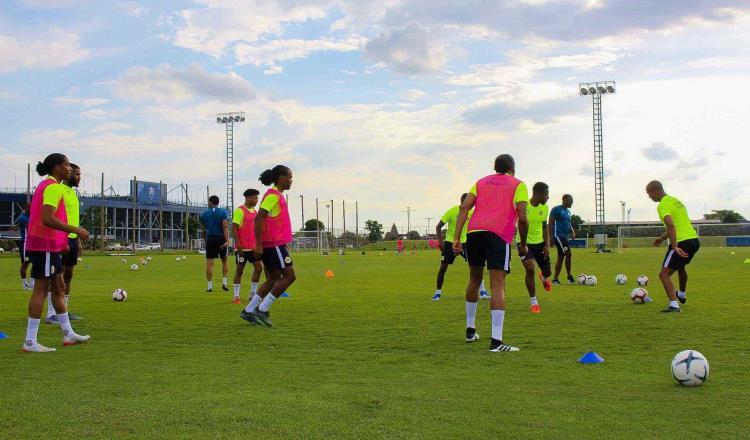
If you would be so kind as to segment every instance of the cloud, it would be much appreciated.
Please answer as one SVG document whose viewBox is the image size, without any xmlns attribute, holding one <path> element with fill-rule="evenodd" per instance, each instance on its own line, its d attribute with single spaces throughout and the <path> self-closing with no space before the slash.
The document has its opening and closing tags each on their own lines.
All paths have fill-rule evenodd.
<svg viewBox="0 0 750 440">
<path fill-rule="evenodd" d="M 420 99 L 426 95 L 427 94 L 423 91 L 418 89 L 405 89 L 401 94 L 401 96 L 405 99 L 409 101 L 415 101 Z"/>
<path fill-rule="evenodd" d="M 647 147 L 643 148 L 641 151 L 644 157 L 650 160 L 655 161 L 668 161 L 673 159 L 677 157 L 677 154 L 675 150 L 667 146 L 662 142 L 656 142 Z"/>
<path fill-rule="evenodd" d="M 73 8 L 82 3 L 86 3 L 84 1 L 70 0 L 21 0 L 21 4 L 28 8 L 32 9 L 41 10 L 45 10 L 64 9 Z"/>
<path fill-rule="evenodd" d="M 678 162 L 677 167 L 678 169 L 701 168 L 709 166 L 709 160 L 705 156 L 701 155 L 691 160 L 682 159 Z"/>
<path fill-rule="evenodd" d="M 594 177 L 594 168 L 593 163 L 584 163 L 581 167 L 579 171 L 579 175 L 587 177 Z M 605 166 L 603 173 L 605 178 L 610 176 L 614 173 Z"/>
<path fill-rule="evenodd" d="M 90 51 L 81 47 L 79 35 L 59 29 L 53 29 L 33 36 L 16 37 L 5 35 L 0 35 L 0 74 L 23 69 L 52 69 L 64 67 L 90 57 Z"/>
<path fill-rule="evenodd" d="M 307 57 L 312 53 L 324 51 L 330 51 L 347 52 L 360 50 L 365 42 L 364 38 L 354 35 L 339 40 L 335 39 L 304 40 L 300 39 L 275 40 L 253 45 L 241 43 L 236 45 L 232 49 L 239 64 L 251 64 L 257 66 L 274 66 L 278 63 Z"/>
<path fill-rule="evenodd" d="M 116 80 L 114 85 L 115 93 L 118 97 L 128 100 L 183 101 L 201 97 L 231 103 L 243 102 L 254 99 L 257 94 L 248 81 L 233 72 L 225 73 L 209 73 L 199 64 L 191 64 L 184 69 L 180 69 L 167 64 L 162 64 L 154 68 L 142 67 L 132 67 L 126 70 L 122 76 Z"/>
<path fill-rule="evenodd" d="M 86 107 L 93 107 L 102 105 L 106 104 L 110 102 L 110 100 L 105 98 L 84 98 L 76 96 L 78 92 L 78 88 L 71 88 L 65 96 L 60 96 L 53 99 L 53 103 L 61 105 L 74 105 Z"/>
<path fill-rule="evenodd" d="M 731 179 L 720 184 L 715 193 L 714 198 L 727 201 L 732 201 L 736 199 L 740 196 L 745 192 L 746 183 L 735 179 Z"/>
<path fill-rule="evenodd" d="M 436 72 L 444 68 L 448 59 L 448 50 L 446 46 L 431 35 L 427 29 L 416 24 L 412 23 L 403 28 L 390 30 L 382 33 L 377 37 L 369 41 L 365 48 L 366 55 L 377 62 L 382 62 L 399 72 L 409 74 L 420 74 Z"/>
<path fill-rule="evenodd" d="M 113 121 L 111 122 L 107 122 L 98 125 L 90 129 L 91 132 L 108 132 L 124 130 L 128 130 L 132 128 L 132 125 L 130 124 Z"/>
</svg>

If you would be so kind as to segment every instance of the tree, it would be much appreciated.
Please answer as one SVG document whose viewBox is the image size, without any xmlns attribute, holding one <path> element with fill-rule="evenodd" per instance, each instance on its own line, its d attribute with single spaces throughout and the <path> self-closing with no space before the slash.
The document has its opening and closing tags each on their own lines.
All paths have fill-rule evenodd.
<svg viewBox="0 0 750 440">
<path fill-rule="evenodd" d="M 384 238 L 386 241 L 390 241 L 397 240 L 399 236 L 398 230 L 394 222 L 390 231 L 390 232 L 386 233 Z"/>
<path fill-rule="evenodd" d="M 703 219 L 710 220 L 719 220 L 723 223 L 737 223 L 746 221 L 746 219 L 739 213 L 732 210 L 713 210 L 711 214 L 705 214 Z"/>
<path fill-rule="evenodd" d="M 303 231 L 312 231 L 325 230 L 325 226 L 324 223 L 317 219 L 310 219 L 305 222 Z"/>
<path fill-rule="evenodd" d="M 584 222 L 581 217 L 575 214 L 574 214 L 572 215 L 571 216 L 571 223 L 574 230 L 578 231 L 580 227 Z"/>
<path fill-rule="evenodd" d="M 367 233 L 367 239 L 372 243 L 379 241 L 383 239 L 383 225 L 375 220 L 367 220 L 365 223 L 365 230 Z"/>
<path fill-rule="evenodd" d="M 104 237 L 101 237 L 101 213 L 103 208 L 98 206 L 89 206 L 83 210 L 80 220 L 80 225 L 90 232 L 89 247 L 91 249 L 103 248 L 102 243 Z M 109 226 L 109 217 L 105 215 L 105 232 Z M 97 239 L 102 239 L 98 243 Z"/>
<path fill-rule="evenodd" d="M 188 228 L 188 235 L 190 239 L 194 239 L 198 238 L 198 232 L 202 227 L 199 219 L 194 216 L 190 215 L 188 218 L 187 226 Z"/>
<path fill-rule="evenodd" d="M 417 231 L 410 231 L 406 234 L 406 238 L 409 240 L 419 240 L 420 238 L 419 232 Z"/>
</svg>

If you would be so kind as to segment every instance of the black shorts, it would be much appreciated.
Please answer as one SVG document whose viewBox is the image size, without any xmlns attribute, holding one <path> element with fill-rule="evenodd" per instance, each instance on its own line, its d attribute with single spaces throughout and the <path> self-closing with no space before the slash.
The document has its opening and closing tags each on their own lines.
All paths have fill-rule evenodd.
<svg viewBox="0 0 750 440">
<path fill-rule="evenodd" d="M 693 239 L 685 240 L 677 243 L 680 248 L 689 255 L 686 257 L 680 257 L 671 247 L 668 249 L 663 262 L 663 267 L 677 271 L 682 269 L 691 262 L 694 256 L 698 251 L 700 247 L 700 243 L 699 239 L 695 238 Z"/>
<path fill-rule="evenodd" d="M 77 266 L 79 252 L 78 241 L 76 238 L 68 238 L 68 251 L 63 253 L 62 254 L 62 266 Z"/>
<path fill-rule="evenodd" d="M 293 266 L 293 262 L 285 244 L 280 246 L 272 247 L 263 249 L 262 261 L 265 267 L 271 270 L 276 269 L 280 269 L 282 270 L 289 266 Z"/>
<path fill-rule="evenodd" d="M 27 251 L 27 255 L 32 265 L 31 273 L 31 277 L 35 279 L 50 279 L 55 278 L 58 274 L 62 274 L 62 262 L 61 253 L 57 252 L 31 251 Z"/>
<path fill-rule="evenodd" d="M 569 243 L 569 239 L 566 237 L 554 236 L 553 240 L 560 256 L 567 254 L 571 249 Z"/>
<path fill-rule="evenodd" d="M 235 261 L 238 266 L 242 265 L 243 267 L 247 263 L 254 263 L 257 259 L 253 251 L 244 251 L 240 252 L 235 252 Z"/>
<path fill-rule="evenodd" d="M 227 257 L 228 246 L 226 247 L 221 247 L 227 242 L 223 236 L 208 236 L 205 241 L 206 249 L 206 259 L 210 259 L 221 258 L 223 259 Z"/>
<path fill-rule="evenodd" d="M 521 254 L 519 248 L 519 256 L 522 262 L 533 259 L 546 277 L 547 275 L 548 277 L 551 267 L 549 256 L 544 256 L 544 243 L 540 243 L 538 244 L 527 244 L 528 252 L 524 255 Z M 516 248 L 520 247 L 519 243 Z"/>
<path fill-rule="evenodd" d="M 441 262 L 449 265 L 453 264 L 455 260 L 457 255 L 453 252 L 453 243 L 448 241 L 444 241 L 443 244 L 441 258 Z M 463 246 L 465 250 L 460 253 L 460 256 L 466 260 L 466 253 L 465 249 L 466 245 L 464 242 Z"/>
<path fill-rule="evenodd" d="M 29 261 L 25 248 L 25 241 L 21 240 L 20 239 L 17 243 L 19 250 L 19 254 L 22 265 L 24 263 L 28 263 Z"/>
<path fill-rule="evenodd" d="M 510 274 L 510 244 L 506 242 L 494 233 L 487 231 L 476 231 L 468 234 L 466 249 L 466 256 L 469 265 L 473 267 L 485 267 L 485 261 L 489 270 L 502 270 Z"/>
</svg>

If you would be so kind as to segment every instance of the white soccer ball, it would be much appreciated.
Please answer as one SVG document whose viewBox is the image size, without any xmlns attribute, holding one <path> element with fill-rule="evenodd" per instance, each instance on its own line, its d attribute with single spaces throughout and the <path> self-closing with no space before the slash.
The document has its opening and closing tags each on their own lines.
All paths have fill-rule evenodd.
<svg viewBox="0 0 750 440">
<path fill-rule="evenodd" d="M 673 376 L 680 385 L 693 387 L 701 385 L 707 380 L 709 373 L 709 364 L 706 358 L 700 352 L 693 350 L 684 350 L 675 355 L 671 363 L 671 368 Z"/>
<path fill-rule="evenodd" d="M 132 264 L 130 267 L 131 271 L 137 271 L 139 268 L 140 267 L 136 264 Z"/>
<path fill-rule="evenodd" d="M 584 274 L 580 274 L 577 278 L 577 281 L 579 285 L 585 285 L 587 280 L 588 276 Z"/>
<path fill-rule="evenodd" d="M 123 289 L 115 289 L 117 290 L 113 291 L 112 296 L 113 301 L 120 302 L 124 301 L 126 300 L 128 295 L 126 291 Z"/>
<path fill-rule="evenodd" d="M 150 256 L 148 256 L 147 259 L 147 261 L 152 261 L 152 257 Z"/>
<path fill-rule="evenodd" d="M 641 304 L 645 302 L 648 295 L 648 292 L 643 288 L 638 287 L 640 288 L 636 288 L 631 291 L 630 296 L 631 300 L 636 304 Z"/>
<path fill-rule="evenodd" d="M 636 281 L 636 282 L 638 286 L 644 287 L 648 285 L 648 281 L 649 281 L 648 277 L 644 275 L 639 275 Z"/>
<path fill-rule="evenodd" d="M 598 280 L 596 276 L 592 275 L 586 277 L 585 284 L 589 286 L 596 286 L 598 282 Z"/>
<path fill-rule="evenodd" d="M 122 258 L 121 261 L 121 263 L 126 263 L 127 261 L 127 259 L 126 258 Z"/>
<path fill-rule="evenodd" d="M 80 262 L 84 260 L 80 257 L 78 257 L 77 261 Z"/>
<path fill-rule="evenodd" d="M 176 257 L 176 261 L 179 262 L 181 261 L 181 258 L 180 257 Z"/>
<path fill-rule="evenodd" d="M 188 259 L 187 258 L 186 256 L 182 256 L 182 260 L 184 261 Z"/>
<path fill-rule="evenodd" d="M 616 284 L 621 285 L 623 285 L 627 283 L 627 276 L 623 274 L 618 274 L 615 279 Z"/>
</svg>

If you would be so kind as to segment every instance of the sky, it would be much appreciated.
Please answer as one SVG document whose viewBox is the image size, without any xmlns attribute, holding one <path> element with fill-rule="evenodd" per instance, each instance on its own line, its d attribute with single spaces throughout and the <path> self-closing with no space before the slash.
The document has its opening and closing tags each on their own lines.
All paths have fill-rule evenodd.
<svg viewBox="0 0 750 440">
<path fill-rule="evenodd" d="M 314 198 L 321 199 L 320 218 L 327 222 L 323 200 L 335 200 L 334 227 L 342 224 L 341 202 L 347 205 L 347 226 L 354 226 L 354 201 L 358 202 L 360 225 L 368 218 L 405 229 L 409 206 L 413 228 L 431 226 L 478 179 L 492 172 L 494 157 L 505 152 L 516 157 L 517 176 L 528 183 L 548 182 L 553 206 L 565 192 L 575 196 L 573 212 L 588 220 L 594 217 L 592 98 L 578 95 L 579 82 L 616 80 L 617 93 L 603 97 L 606 212 L 608 221 L 621 219 L 621 201 L 626 202 L 633 220 L 657 220 L 655 208 L 643 189 L 651 179 L 663 180 L 666 190 L 684 201 L 693 219 L 713 209 L 734 209 L 750 217 L 750 154 L 745 134 L 750 116 L 750 2 L 735 0 L 517 0 L 381 0 L 200 0 L 186 1 L 4 0 L 0 13 L 0 188 L 25 186 L 26 167 L 52 152 L 63 152 L 83 168 L 82 191 L 97 192 L 103 172 L 106 186 L 127 195 L 129 178 L 168 182 L 170 189 L 187 182 L 192 201 L 205 201 L 207 189 L 225 199 L 225 127 L 216 123 L 216 112 L 245 111 L 246 121 L 235 126 L 235 201 L 246 187 L 260 188 L 259 173 L 276 164 L 286 164 L 294 171 L 294 184 L 289 194 L 294 223 L 300 223 L 300 195 L 304 196 L 306 218 L 315 213 Z"/>
</svg>

